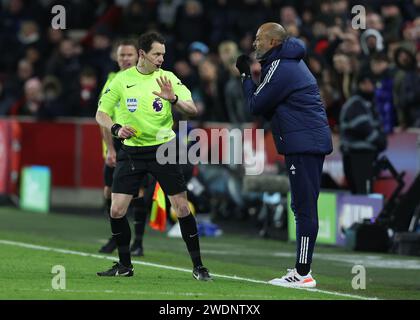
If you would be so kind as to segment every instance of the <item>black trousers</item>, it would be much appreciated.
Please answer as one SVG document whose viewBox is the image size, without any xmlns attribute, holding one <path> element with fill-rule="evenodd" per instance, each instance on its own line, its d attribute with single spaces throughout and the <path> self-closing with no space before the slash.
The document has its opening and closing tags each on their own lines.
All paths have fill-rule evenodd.
<svg viewBox="0 0 420 320">
<path fill-rule="evenodd" d="M 289 174 L 291 197 L 291 207 L 295 215 L 296 227 L 296 237 L 297 245 L 296 264 L 311 264 L 314 249 L 319 227 L 318 216 L 318 198 L 320 190 L 322 170 L 325 156 L 314 154 L 295 154 L 291 155 L 286 155 L 285 159 Z"/>
<path fill-rule="evenodd" d="M 362 151 L 364 152 L 359 152 L 343 153 L 343 162 L 344 172 L 347 182 L 352 194 L 367 194 L 373 192 L 372 187 L 374 175 L 374 164 L 377 157 L 377 153 L 372 151 Z"/>
</svg>

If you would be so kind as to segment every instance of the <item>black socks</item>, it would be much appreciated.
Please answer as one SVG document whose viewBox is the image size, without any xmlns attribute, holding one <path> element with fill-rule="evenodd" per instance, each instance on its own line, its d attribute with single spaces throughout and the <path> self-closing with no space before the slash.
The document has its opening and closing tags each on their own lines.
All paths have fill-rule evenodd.
<svg viewBox="0 0 420 320">
<path fill-rule="evenodd" d="M 201 266 L 202 264 L 200 252 L 199 240 L 197 227 L 195 218 L 191 213 L 187 216 L 182 218 L 178 218 L 183 239 L 185 242 L 192 261 L 194 266 L 194 267 Z"/>
<path fill-rule="evenodd" d="M 135 243 L 139 245 L 140 246 L 142 246 L 142 241 L 143 239 L 146 222 L 147 215 L 148 211 L 143 197 L 141 198 L 136 198 L 132 200 L 131 204 L 134 216 L 134 223 L 135 239 Z"/>
<path fill-rule="evenodd" d="M 131 240 L 131 230 L 126 216 L 118 219 L 110 217 L 111 227 L 112 233 L 117 245 L 120 263 L 127 267 L 131 266 L 130 242 Z M 182 218 L 178 218 L 183 239 L 186 244 L 189 253 L 194 267 L 202 266 L 201 256 L 200 251 L 198 231 L 195 218 L 191 213 L 187 216 Z M 132 201 L 133 211 L 134 209 L 135 233 L 136 237 L 135 241 L 141 244 L 143 238 L 147 215 L 147 208 L 145 207 L 143 198 L 137 198 Z"/>
<path fill-rule="evenodd" d="M 110 217 L 111 227 L 113 237 L 116 240 L 120 262 L 120 263 L 127 267 L 131 266 L 130 246 L 131 236 L 131 232 L 129 224 L 126 216 L 122 217 L 124 218 L 117 219 Z"/>
</svg>

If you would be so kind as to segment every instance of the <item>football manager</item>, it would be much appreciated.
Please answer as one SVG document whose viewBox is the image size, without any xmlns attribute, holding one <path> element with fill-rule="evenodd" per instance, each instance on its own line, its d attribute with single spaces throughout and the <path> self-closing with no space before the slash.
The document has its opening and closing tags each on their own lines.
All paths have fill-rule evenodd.
<svg viewBox="0 0 420 320">
<path fill-rule="evenodd" d="M 250 66 L 250 57 L 243 55 L 238 57 L 236 65 L 241 74 L 243 90 L 247 106 L 253 115 L 261 115 L 271 122 L 271 129 L 278 153 L 285 155 L 285 161 L 289 174 L 291 197 L 291 206 L 295 216 L 297 245 L 296 252 L 296 263 L 294 269 L 289 269 L 283 277 L 272 279 L 269 283 L 276 285 L 288 287 L 316 287 L 316 282 L 311 273 L 311 266 L 313 253 L 318 231 L 318 220 L 317 203 L 320 189 L 322 169 L 325 155 L 332 152 L 332 141 L 325 110 L 316 81 L 303 60 L 306 52 L 304 43 L 296 38 L 288 36 L 284 28 L 276 23 L 265 23 L 258 28 L 254 44 L 256 59 L 260 62 L 262 69 L 260 84 L 256 85 L 251 77 Z"/>
</svg>

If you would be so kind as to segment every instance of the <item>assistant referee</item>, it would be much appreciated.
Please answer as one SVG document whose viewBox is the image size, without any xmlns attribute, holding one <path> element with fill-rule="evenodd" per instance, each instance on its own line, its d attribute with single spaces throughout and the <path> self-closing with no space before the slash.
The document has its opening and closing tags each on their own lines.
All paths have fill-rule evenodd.
<svg viewBox="0 0 420 320">
<path fill-rule="evenodd" d="M 165 144 L 176 143 L 176 135 L 172 128 L 173 124 L 172 107 L 189 116 L 197 115 L 197 109 L 191 97 L 191 93 L 172 72 L 166 71 L 161 69 L 165 53 L 165 39 L 159 34 L 155 32 L 149 32 L 142 35 L 139 40 L 139 60 L 137 65 L 117 74 L 100 99 L 96 119 L 101 126 L 111 131 L 112 135 L 123 140 L 123 145 L 117 156 L 117 161 L 112 188 L 111 229 L 117 243 L 119 262 L 115 263 L 112 268 L 103 272 L 98 272 L 98 276 L 133 276 L 133 270 L 129 247 L 131 236 L 131 231 L 126 215 L 127 209 L 133 196 L 137 194 L 143 178 L 147 173 L 152 174 L 160 184 L 163 190 L 167 194 L 179 220 L 182 236 L 185 242 L 193 264 L 193 277 L 198 280 L 211 280 L 208 269 L 203 266 L 201 259 L 198 231 L 195 218 L 190 211 L 186 194 L 186 183 L 179 164 L 160 164 L 156 158 L 158 148 Z M 120 108 L 116 114 L 115 124 L 111 117 L 114 108 Z M 166 147 L 170 150 L 178 148 Z"/>
</svg>

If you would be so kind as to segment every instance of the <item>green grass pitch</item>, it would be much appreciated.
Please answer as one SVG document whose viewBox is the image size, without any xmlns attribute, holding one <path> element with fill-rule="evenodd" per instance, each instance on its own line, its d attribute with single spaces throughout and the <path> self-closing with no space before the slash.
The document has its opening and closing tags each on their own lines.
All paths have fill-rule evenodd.
<svg viewBox="0 0 420 320">
<path fill-rule="evenodd" d="M 294 244 L 242 235 L 224 235 L 218 238 L 200 238 L 203 260 L 214 277 L 214 281 L 205 283 L 194 280 L 191 274 L 191 263 L 182 239 L 169 238 L 164 234 L 147 228 L 144 241 L 145 257 L 134 259 L 135 276 L 130 278 L 99 278 L 95 273 L 110 267 L 117 254 L 110 255 L 98 254 L 97 251 L 109 235 L 109 225 L 105 218 L 58 214 L 40 214 L 25 212 L 12 208 L 0 207 L 0 299 L 98 299 L 177 300 L 272 300 L 295 299 L 420 299 L 420 258 L 352 252 L 338 248 L 317 245 L 312 268 L 314 276 L 318 283 L 316 290 L 289 289 L 268 285 L 266 281 L 284 274 L 286 268 L 294 265 Z M 366 271 L 366 289 L 352 289 L 352 269 L 355 264 L 364 266 Z M 52 289 L 53 274 L 52 267 L 59 264 L 65 268 L 65 290 Z"/>
</svg>

